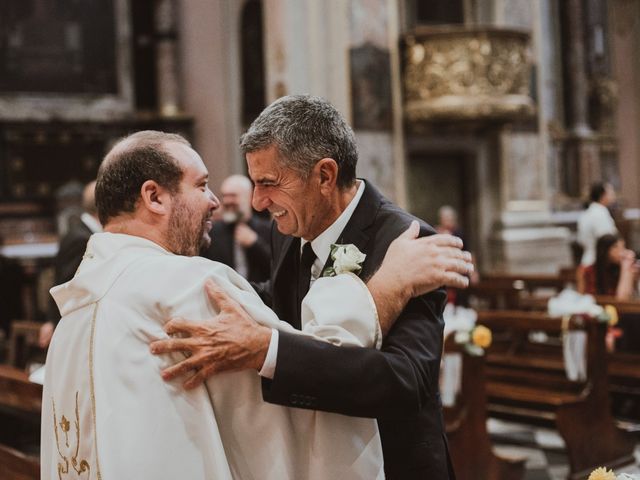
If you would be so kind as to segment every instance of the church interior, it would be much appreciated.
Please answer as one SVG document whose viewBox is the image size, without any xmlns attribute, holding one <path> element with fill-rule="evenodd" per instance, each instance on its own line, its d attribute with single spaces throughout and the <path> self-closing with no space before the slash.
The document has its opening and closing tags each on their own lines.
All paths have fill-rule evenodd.
<svg viewBox="0 0 640 480">
<path fill-rule="evenodd" d="M 84 186 L 95 179 L 103 156 L 119 138 L 141 129 L 178 133 L 189 139 L 209 170 L 211 187 L 217 195 L 225 177 L 248 172 L 238 139 L 265 107 L 284 95 L 306 93 L 324 97 L 340 111 L 355 133 L 359 153 L 357 176 L 375 184 L 390 200 L 442 231 L 462 237 L 476 264 L 468 289 L 449 292 L 440 383 L 449 449 L 458 480 L 503 480 L 616 479 L 591 475 L 599 466 L 612 470 L 621 478 L 640 478 L 640 264 L 635 264 L 640 244 L 640 0 L 91 0 L 2 0 L 0 8 L 0 480 L 40 479 L 39 447 L 42 382 L 32 375 L 44 364 L 47 349 L 42 326 L 60 319 L 48 290 L 57 283 L 56 262 L 62 241 L 82 219 Z M 596 263 L 586 263 L 580 224 L 596 202 L 612 222 L 611 233 L 629 254 L 629 289 L 601 288 Z M 625 265 L 608 267 L 621 277 Z"/>
</svg>

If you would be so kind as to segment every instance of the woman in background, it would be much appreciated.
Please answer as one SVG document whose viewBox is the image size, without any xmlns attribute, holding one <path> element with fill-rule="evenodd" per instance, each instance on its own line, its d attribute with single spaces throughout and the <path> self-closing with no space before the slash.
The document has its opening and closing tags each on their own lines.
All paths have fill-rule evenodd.
<svg viewBox="0 0 640 480">
<path fill-rule="evenodd" d="M 626 248 L 624 240 L 615 235 L 608 234 L 599 238 L 596 245 L 596 260 L 593 265 L 585 268 L 584 272 L 585 284 L 583 293 L 615 296 L 617 300 L 630 300 L 637 296 L 637 279 L 640 269 L 636 262 L 636 257 L 634 252 Z"/>
</svg>

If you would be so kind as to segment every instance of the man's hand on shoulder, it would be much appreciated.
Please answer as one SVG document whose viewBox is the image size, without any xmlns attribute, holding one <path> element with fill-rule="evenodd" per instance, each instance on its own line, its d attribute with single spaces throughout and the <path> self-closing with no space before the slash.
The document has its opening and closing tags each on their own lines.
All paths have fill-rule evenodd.
<svg viewBox="0 0 640 480">
<path fill-rule="evenodd" d="M 171 319 L 164 328 L 168 335 L 182 334 L 183 338 L 174 338 L 152 342 L 150 346 L 152 354 L 161 354 L 180 351 L 189 353 L 189 357 L 162 372 L 163 379 L 168 380 L 191 373 L 191 375 L 184 383 L 185 388 L 190 389 L 202 384 L 207 378 L 219 372 L 252 369 L 259 370 L 264 363 L 271 336 L 271 329 L 257 324 L 242 307 L 213 282 L 208 280 L 205 287 L 208 297 L 219 308 L 219 313 L 214 318 L 200 322 L 194 322 L 180 318 Z"/>
<path fill-rule="evenodd" d="M 462 241 L 457 237 L 446 234 L 437 234 L 425 237 L 419 237 L 419 225 L 417 221 L 413 221 L 408 229 L 390 244 L 382 264 L 374 276 L 367 282 L 367 286 L 372 294 L 377 308 L 383 335 L 387 333 L 410 299 L 420 296 L 444 286 L 458 288 L 466 288 L 469 283 L 469 277 L 474 271 L 471 254 L 462 250 Z"/>
<path fill-rule="evenodd" d="M 417 221 L 413 221 L 408 229 L 391 243 L 378 272 L 388 280 L 405 287 L 409 297 L 416 297 L 427 293 L 441 287 L 466 288 L 469 284 L 469 277 L 474 271 L 471 253 L 462 250 L 463 244 L 460 238 L 447 234 L 436 234 L 424 237 L 419 237 L 419 225 Z"/>
</svg>

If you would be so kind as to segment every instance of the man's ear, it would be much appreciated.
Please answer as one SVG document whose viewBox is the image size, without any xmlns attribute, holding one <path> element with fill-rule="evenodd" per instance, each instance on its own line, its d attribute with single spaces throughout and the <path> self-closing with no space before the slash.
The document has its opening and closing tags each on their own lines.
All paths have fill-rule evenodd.
<svg viewBox="0 0 640 480">
<path fill-rule="evenodd" d="M 145 209 L 152 213 L 159 215 L 167 215 L 170 211 L 170 194 L 167 189 L 161 186 L 154 180 L 146 180 L 141 187 L 141 202 Z"/>
<path fill-rule="evenodd" d="M 336 186 L 338 174 L 338 166 L 336 161 L 331 158 L 324 158 L 317 162 L 315 168 L 319 175 L 320 185 L 321 191 L 326 194 L 329 194 L 333 192 Z"/>
</svg>

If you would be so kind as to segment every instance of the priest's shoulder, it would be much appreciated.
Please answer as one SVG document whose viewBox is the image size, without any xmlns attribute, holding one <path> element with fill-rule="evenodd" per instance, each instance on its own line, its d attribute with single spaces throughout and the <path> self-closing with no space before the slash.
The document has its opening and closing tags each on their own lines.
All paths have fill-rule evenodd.
<svg viewBox="0 0 640 480">
<path fill-rule="evenodd" d="M 178 255 L 164 255 L 150 258 L 137 265 L 136 273 L 148 278 L 161 282 L 165 280 L 172 283 L 178 283 L 182 284 L 194 282 L 203 282 L 208 278 L 215 278 L 228 280 L 235 285 L 244 280 L 240 275 L 227 265 L 198 256 L 191 257 Z"/>
</svg>

